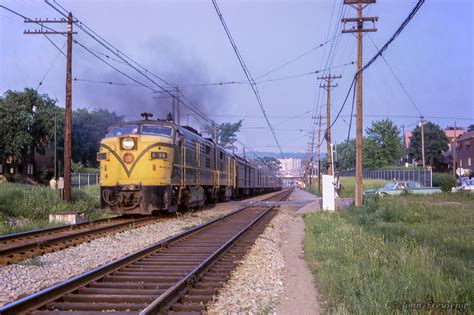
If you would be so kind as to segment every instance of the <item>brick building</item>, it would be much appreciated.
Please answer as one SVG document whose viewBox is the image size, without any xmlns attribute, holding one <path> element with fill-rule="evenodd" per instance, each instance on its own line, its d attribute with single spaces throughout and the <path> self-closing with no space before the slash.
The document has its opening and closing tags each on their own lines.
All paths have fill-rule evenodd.
<svg viewBox="0 0 474 315">
<path fill-rule="evenodd" d="M 459 137 L 455 140 L 456 146 L 456 155 L 457 167 L 466 169 L 470 169 L 474 173 L 474 131 L 470 131 L 465 133 Z"/>
</svg>

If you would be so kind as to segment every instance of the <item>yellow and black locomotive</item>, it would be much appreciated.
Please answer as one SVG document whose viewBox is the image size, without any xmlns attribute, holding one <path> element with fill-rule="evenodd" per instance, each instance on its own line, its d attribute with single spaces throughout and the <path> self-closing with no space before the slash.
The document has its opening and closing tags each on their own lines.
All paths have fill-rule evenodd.
<svg viewBox="0 0 474 315">
<path fill-rule="evenodd" d="M 188 126 L 179 126 L 171 120 L 152 120 L 147 119 L 110 126 L 105 137 L 101 142 L 97 157 L 100 163 L 101 204 L 112 213 L 148 215 L 158 211 L 176 212 L 179 207 L 193 207 L 200 206 L 207 202 L 223 201 L 235 197 L 243 196 L 281 189 L 282 183 L 275 171 L 231 153 L 219 146 L 211 139 L 205 138 L 194 129 Z"/>
</svg>

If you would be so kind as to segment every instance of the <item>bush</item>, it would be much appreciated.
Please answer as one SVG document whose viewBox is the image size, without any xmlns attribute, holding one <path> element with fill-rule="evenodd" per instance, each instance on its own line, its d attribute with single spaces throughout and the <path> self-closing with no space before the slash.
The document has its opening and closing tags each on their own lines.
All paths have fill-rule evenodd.
<svg viewBox="0 0 474 315">
<path fill-rule="evenodd" d="M 452 188 L 457 186 L 456 180 L 452 175 L 444 173 L 433 173 L 432 176 L 432 181 L 433 187 L 440 187 L 443 191 L 448 192 L 450 192 Z"/>
</svg>

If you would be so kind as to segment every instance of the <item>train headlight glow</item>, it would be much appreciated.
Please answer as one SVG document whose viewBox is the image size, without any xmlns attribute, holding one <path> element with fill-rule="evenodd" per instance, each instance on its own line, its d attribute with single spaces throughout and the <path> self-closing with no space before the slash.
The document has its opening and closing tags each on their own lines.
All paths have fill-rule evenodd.
<svg viewBox="0 0 474 315">
<path fill-rule="evenodd" d="M 134 160 L 134 155 L 132 153 L 128 152 L 123 155 L 123 161 L 127 164 L 131 164 Z"/>
<path fill-rule="evenodd" d="M 129 150 L 131 150 L 135 148 L 135 141 L 134 139 L 130 137 L 126 137 L 121 140 L 121 143 L 122 149 Z"/>
</svg>

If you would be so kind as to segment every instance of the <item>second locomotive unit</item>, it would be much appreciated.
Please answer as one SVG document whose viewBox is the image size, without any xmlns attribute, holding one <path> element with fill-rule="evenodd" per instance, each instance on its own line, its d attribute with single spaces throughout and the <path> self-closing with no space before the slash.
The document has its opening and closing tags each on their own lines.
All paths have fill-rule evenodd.
<svg viewBox="0 0 474 315">
<path fill-rule="evenodd" d="M 257 194 L 281 189 L 282 183 L 275 170 L 226 151 L 212 139 L 203 137 L 194 129 L 188 126 L 179 126 L 171 120 L 145 120 L 122 123 L 109 128 L 105 137 L 101 142 L 97 157 L 100 163 L 101 204 L 111 213 L 148 215 L 158 211 L 176 212 L 179 207 L 191 207 L 200 206 L 207 202 L 223 201 L 235 197 Z"/>
</svg>

